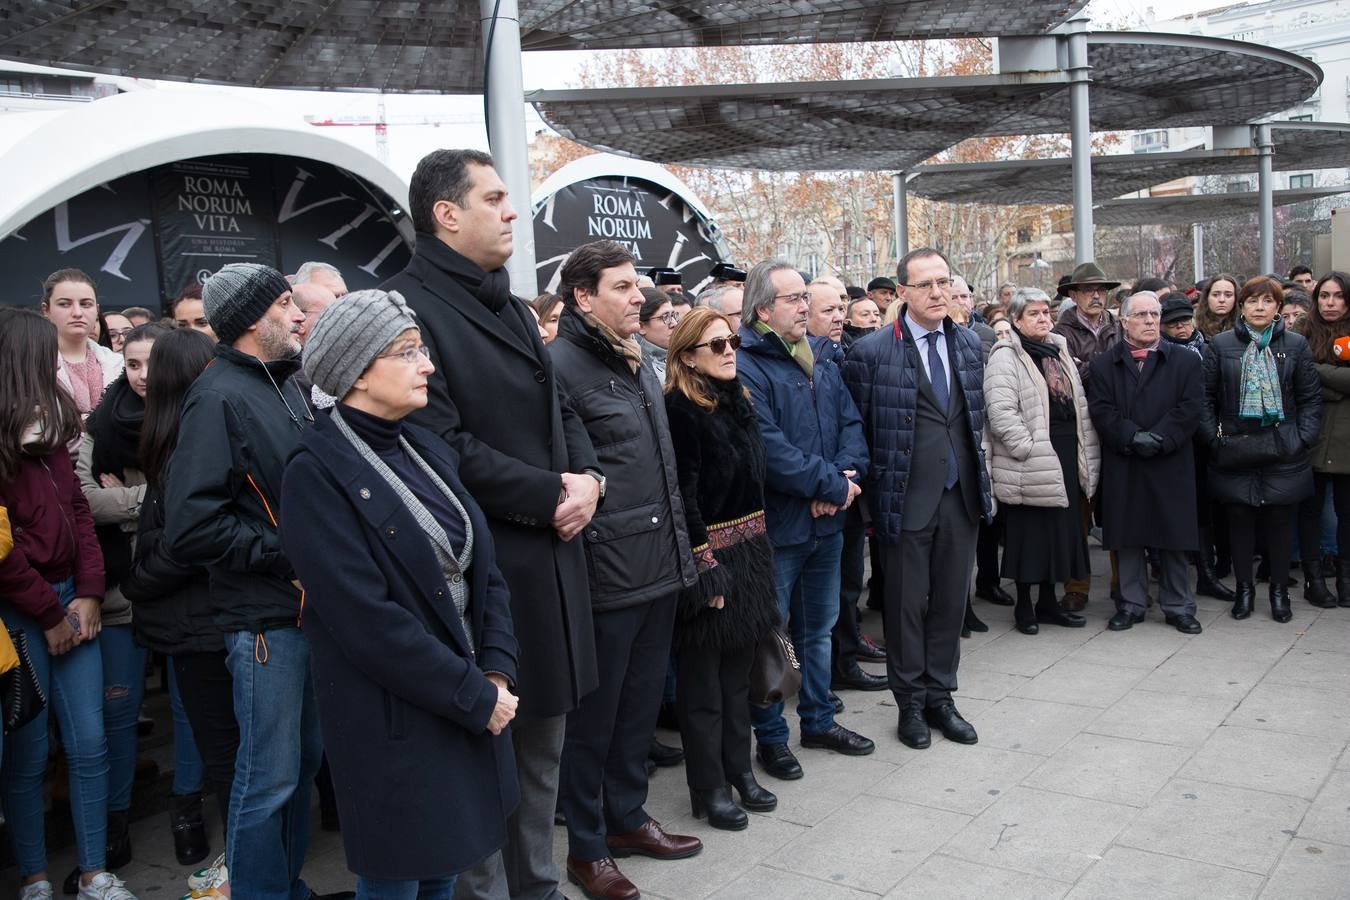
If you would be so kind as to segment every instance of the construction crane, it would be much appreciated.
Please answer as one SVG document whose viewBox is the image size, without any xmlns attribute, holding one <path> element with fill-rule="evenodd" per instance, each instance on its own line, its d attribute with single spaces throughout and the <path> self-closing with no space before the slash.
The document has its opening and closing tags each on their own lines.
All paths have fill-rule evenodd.
<svg viewBox="0 0 1350 900">
<path fill-rule="evenodd" d="M 371 127 L 375 128 L 377 157 L 387 166 L 389 162 L 387 139 L 389 126 L 429 126 L 438 127 L 444 124 L 468 125 L 481 123 L 481 118 L 465 115 L 441 117 L 410 115 L 390 117 L 386 115 L 384 94 L 378 96 L 376 116 L 365 115 L 343 116 L 320 118 L 310 115 L 304 117 L 306 122 L 317 127 Z"/>
</svg>

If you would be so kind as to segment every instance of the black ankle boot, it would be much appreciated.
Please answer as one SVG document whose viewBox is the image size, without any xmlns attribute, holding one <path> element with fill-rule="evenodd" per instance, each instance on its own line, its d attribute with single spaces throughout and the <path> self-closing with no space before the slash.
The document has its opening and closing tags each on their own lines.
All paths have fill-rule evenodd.
<svg viewBox="0 0 1350 900">
<path fill-rule="evenodd" d="M 707 818 L 710 825 L 717 829 L 736 831 L 745 829 L 748 824 L 748 815 L 732 801 L 730 789 L 725 785 L 710 790 L 690 789 L 692 812 L 695 818 Z"/>
<path fill-rule="evenodd" d="M 1239 620 L 1248 618 L 1254 610 L 1255 594 L 1255 583 L 1246 583 L 1239 581 L 1236 586 L 1235 599 L 1231 613 L 1232 618 Z"/>
<path fill-rule="evenodd" d="M 971 632 L 982 633 L 988 632 L 988 625 L 978 618 L 969 599 L 968 600 L 966 606 L 963 625 L 962 636 L 967 638 Z"/>
<path fill-rule="evenodd" d="M 1337 599 L 1328 588 L 1325 582 L 1326 573 L 1323 568 L 1321 559 L 1305 561 L 1302 568 L 1305 574 L 1304 599 L 1310 604 L 1319 608 L 1334 608 L 1337 604 Z"/>
<path fill-rule="evenodd" d="M 740 799 L 740 806 L 747 810 L 759 812 L 767 812 L 775 810 L 778 802 L 776 795 L 759 784 L 755 778 L 753 772 L 748 772 L 743 774 L 729 776 L 729 781 L 739 795 Z"/>
<path fill-rule="evenodd" d="M 1283 623 L 1291 621 L 1292 615 L 1287 587 L 1271 582 L 1269 595 L 1272 619 L 1277 622 Z"/>
<path fill-rule="evenodd" d="M 172 830 L 176 857 L 180 865 L 190 865 L 205 859 L 210 851 L 203 820 L 203 796 L 199 793 L 173 796 L 173 809 L 171 815 Z"/>
<path fill-rule="evenodd" d="M 1337 593 L 1339 601 L 1338 605 L 1342 607 L 1350 607 L 1350 559 L 1338 558 L 1336 562 L 1336 577 Z"/>
<path fill-rule="evenodd" d="M 1233 591 L 1221 583 L 1216 573 L 1211 547 L 1206 535 L 1202 532 L 1201 539 L 1202 548 L 1196 556 L 1195 561 L 1197 572 L 1196 594 L 1211 597 L 1226 602 L 1233 602 L 1235 595 Z"/>
<path fill-rule="evenodd" d="M 1036 635 L 1039 630 L 1038 620 L 1028 593 L 1025 597 L 1020 584 L 1014 612 L 1015 626 L 1018 631 L 1027 635 Z"/>
<path fill-rule="evenodd" d="M 107 825 L 106 869 L 115 870 L 129 864 L 132 858 L 132 850 L 129 833 L 129 810 L 114 811 L 110 810 L 108 814 Z"/>
</svg>

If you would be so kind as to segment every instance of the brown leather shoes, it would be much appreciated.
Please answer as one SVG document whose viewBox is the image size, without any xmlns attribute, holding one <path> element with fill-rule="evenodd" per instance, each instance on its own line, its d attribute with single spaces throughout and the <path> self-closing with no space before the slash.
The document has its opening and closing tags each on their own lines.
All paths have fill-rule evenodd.
<svg viewBox="0 0 1350 900">
<path fill-rule="evenodd" d="M 567 880 L 580 888 L 587 897 L 593 900 L 637 900 L 640 896 L 640 891 L 619 870 L 613 858 L 609 857 L 589 862 L 576 861 L 569 856 L 566 862 Z"/>
<path fill-rule="evenodd" d="M 633 855 L 641 855 L 664 860 L 683 859 L 700 853 L 704 845 L 697 837 L 667 833 L 658 822 L 650 818 L 641 827 L 624 835 L 610 835 L 606 837 L 607 844 L 613 856 L 622 858 Z"/>
<path fill-rule="evenodd" d="M 1065 593 L 1063 598 L 1059 605 L 1062 610 L 1070 612 L 1080 612 L 1086 607 L 1089 598 L 1085 593 L 1069 591 Z"/>
</svg>

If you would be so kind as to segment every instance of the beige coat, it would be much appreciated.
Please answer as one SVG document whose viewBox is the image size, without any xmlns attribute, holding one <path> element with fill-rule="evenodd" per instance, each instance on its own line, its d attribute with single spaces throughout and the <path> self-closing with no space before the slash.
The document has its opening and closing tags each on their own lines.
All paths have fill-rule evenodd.
<svg viewBox="0 0 1350 900">
<path fill-rule="evenodd" d="M 129 533 L 134 543 L 137 530 L 140 510 L 147 489 L 145 476 L 137 469 L 124 468 L 124 486 L 107 488 L 95 481 L 92 475 L 93 438 L 86 433 L 76 460 L 76 472 L 89 505 L 95 525 L 117 524 L 122 531 Z M 130 625 L 132 618 L 131 606 L 119 587 L 115 586 L 106 591 L 102 606 L 102 621 L 104 625 Z"/>
<path fill-rule="evenodd" d="M 1004 504 L 1065 508 L 1069 505 L 1060 463 L 1051 443 L 1049 431 L 1050 402 L 1048 388 L 1038 366 L 1015 335 L 1012 340 L 996 344 L 985 367 L 984 394 L 988 442 L 988 457 L 994 497 Z M 1087 399 L 1079 375 L 1062 336 L 1051 331 L 1046 340 L 1058 346 L 1060 362 L 1071 384 L 1076 410 L 1079 484 L 1085 496 L 1092 497 L 1097 487 L 1101 463 L 1100 445 L 1089 415 Z"/>
</svg>

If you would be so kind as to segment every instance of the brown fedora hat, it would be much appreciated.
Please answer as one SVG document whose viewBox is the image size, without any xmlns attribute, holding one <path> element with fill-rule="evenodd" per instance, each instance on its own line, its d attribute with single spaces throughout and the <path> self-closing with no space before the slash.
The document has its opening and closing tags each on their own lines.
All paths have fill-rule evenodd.
<svg viewBox="0 0 1350 900">
<path fill-rule="evenodd" d="M 1107 279 L 1102 269 L 1093 262 L 1088 262 L 1078 266 L 1071 275 L 1070 281 L 1060 287 L 1065 290 L 1090 286 L 1099 287 L 1107 290 L 1118 287 L 1120 282 Z"/>
</svg>

